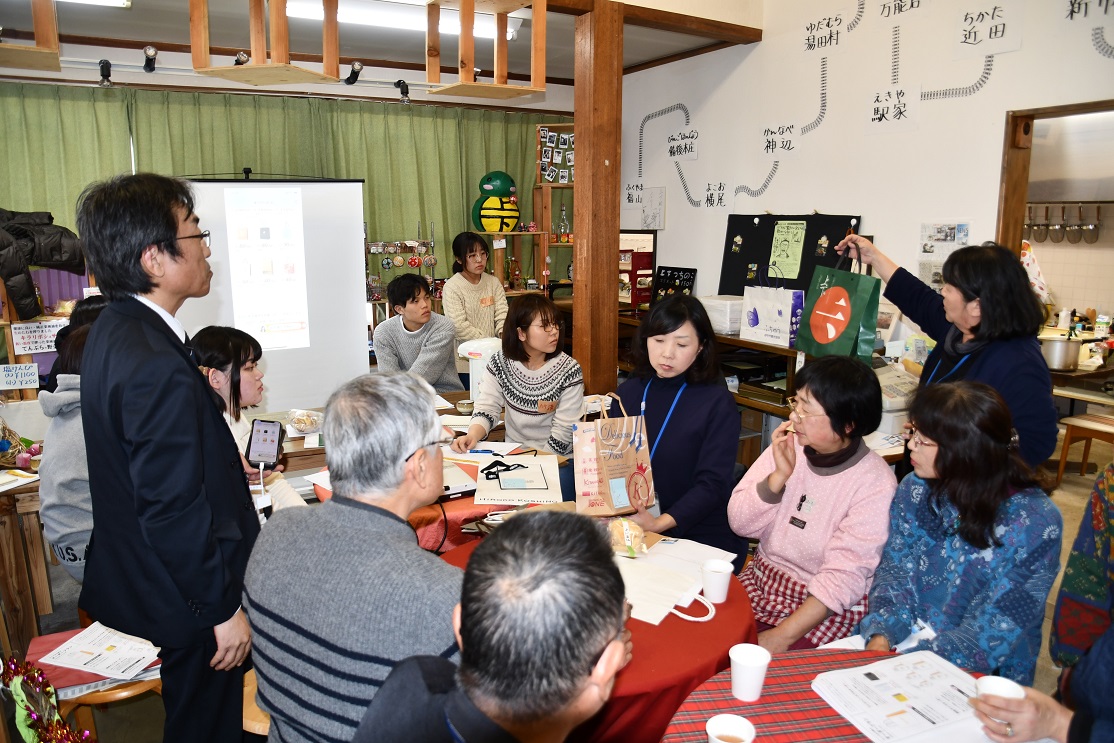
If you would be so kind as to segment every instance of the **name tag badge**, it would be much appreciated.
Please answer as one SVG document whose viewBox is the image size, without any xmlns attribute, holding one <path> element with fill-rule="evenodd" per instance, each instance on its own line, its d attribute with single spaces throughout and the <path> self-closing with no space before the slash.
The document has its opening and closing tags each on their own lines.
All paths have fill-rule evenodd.
<svg viewBox="0 0 1114 743">
<path fill-rule="evenodd" d="M 489 307 L 494 305 L 495 301 L 493 296 L 485 296 L 480 299 L 480 307 Z"/>
<path fill-rule="evenodd" d="M 556 411 L 557 407 L 557 401 L 540 400 L 537 407 L 539 413 L 551 413 Z"/>
<path fill-rule="evenodd" d="M 796 517 L 791 517 L 790 524 L 798 528 L 803 530 L 806 526 L 806 522 L 803 520 Z"/>
</svg>

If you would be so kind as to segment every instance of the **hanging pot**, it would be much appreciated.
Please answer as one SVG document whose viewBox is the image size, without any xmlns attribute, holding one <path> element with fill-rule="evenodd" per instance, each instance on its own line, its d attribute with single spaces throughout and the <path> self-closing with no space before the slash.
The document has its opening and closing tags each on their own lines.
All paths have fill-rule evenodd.
<svg viewBox="0 0 1114 743">
<path fill-rule="evenodd" d="M 1022 228 L 1022 239 L 1027 241 L 1030 237 L 1032 228 L 1032 207 L 1030 204 L 1027 208 L 1027 216 Z"/>
<path fill-rule="evenodd" d="M 1101 206 L 1096 206 L 1096 219 L 1094 223 L 1083 225 L 1081 229 L 1082 233 L 1083 239 L 1087 244 L 1093 244 L 1098 240 L 1101 226 Z"/>
<path fill-rule="evenodd" d="M 1047 239 L 1049 226 L 1048 223 L 1048 214 L 1049 210 L 1047 206 L 1045 206 L 1044 215 L 1044 221 L 1041 223 L 1034 224 L 1032 230 L 1032 236 L 1035 241 L 1043 243 Z"/>
<path fill-rule="evenodd" d="M 1048 225 L 1048 238 L 1054 243 L 1060 243 L 1064 240 L 1065 234 L 1065 209 L 1063 205 L 1061 205 L 1061 215 L 1059 223 Z"/>
<path fill-rule="evenodd" d="M 1082 238 L 1083 211 L 1081 203 L 1078 207 L 1078 221 L 1076 224 L 1068 225 L 1066 228 L 1066 236 L 1069 243 L 1074 244 L 1079 243 Z"/>
</svg>

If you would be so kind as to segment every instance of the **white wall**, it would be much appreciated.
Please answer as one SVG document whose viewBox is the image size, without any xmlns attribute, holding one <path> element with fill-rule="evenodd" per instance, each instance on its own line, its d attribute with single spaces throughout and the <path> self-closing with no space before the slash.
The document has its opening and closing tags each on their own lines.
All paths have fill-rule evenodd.
<svg viewBox="0 0 1114 743">
<path fill-rule="evenodd" d="M 731 48 L 627 76 L 624 81 L 622 182 L 666 188 L 666 228 L 659 236 L 659 262 L 699 268 L 697 294 L 716 293 L 727 213 L 802 213 L 810 211 L 863 214 L 862 233 L 875 235 L 878 243 L 901 263 L 912 267 L 921 222 L 970 221 L 972 242 L 993 239 L 1006 111 L 1114 98 L 1114 60 L 1098 52 L 1092 42 L 1093 29 L 1106 23 L 1105 39 L 1114 40 L 1114 7 L 1106 18 L 1092 6 L 1089 19 L 1066 20 L 1066 3 L 1043 0 L 999 0 L 995 3 L 920 0 L 919 8 L 886 19 L 881 16 L 882 1 L 868 0 L 862 19 L 849 31 L 857 7 L 855 2 L 764 2 L 764 41 L 755 45 Z M 962 11 L 990 10 L 995 4 L 1007 10 L 1008 32 L 1021 32 L 1021 49 L 995 54 L 989 79 L 971 96 L 921 101 L 915 92 L 969 86 L 983 74 L 983 57 L 954 59 Z M 873 94 L 891 88 L 894 27 L 898 27 L 898 79 L 914 100 L 911 128 L 871 133 L 869 123 Z M 675 165 L 664 153 L 666 134 L 698 130 L 698 160 L 679 162 L 690 192 L 700 198 L 707 183 L 726 183 L 728 208 L 690 207 Z M 762 150 L 763 128 L 793 124 L 795 156 L 781 158 L 777 171 L 760 197 L 734 196 L 735 186 L 761 187 L 772 167 Z M 841 13 L 839 45 L 823 52 L 805 50 L 808 23 Z M 645 121 L 643 175 L 638 177 L 639 129 L 646 116 L 681 103 L 691 115 L 687 126 L 679 109 Z M 821 124 L 803 136 L 800 129 L 818 117 L 821 95 L 821 58 L 827 56 L 827 110 Z M 639 212 L 622 211 L 623 227 L 638 227 Z"/>
</svg>

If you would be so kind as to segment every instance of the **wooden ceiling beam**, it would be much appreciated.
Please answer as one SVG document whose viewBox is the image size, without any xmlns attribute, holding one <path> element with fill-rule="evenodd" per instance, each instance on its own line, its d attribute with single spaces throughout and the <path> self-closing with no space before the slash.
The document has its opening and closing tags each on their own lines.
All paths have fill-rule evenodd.
<svg viewBox="0 0 1114 743">
<path fill-rule="evenodd" d="M 762 30 L 757 28 L 696 17 L 682 14 L 625 4 L 623 16 L 624 24 L 701 37 L 716 41 L 744 44 L 755 43 L 762 40 Z"/>
</svg>

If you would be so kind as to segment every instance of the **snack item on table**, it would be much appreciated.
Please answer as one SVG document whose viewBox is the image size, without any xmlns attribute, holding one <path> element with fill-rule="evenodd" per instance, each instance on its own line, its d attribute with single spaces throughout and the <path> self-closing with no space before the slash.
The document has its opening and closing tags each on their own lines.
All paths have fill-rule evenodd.
<svg viewBox="0 0 1114 743">
<path fill-rule="evenodd" d="M 300 433 L 314 433 L 320 430 L 323 420 L 323 414 L 317 411 L 293 409 L 290 412 L 290 424 Z"/>
<path fill-rule="evenodd" d="M 628 519 L 620 517 L 609 521 L 608 528 L 610 533 L 613 550 L 634 558 L 638 552 L 647 553 L 647 548 L 645 544 L 644 530 L 639 525 Z"/>
</svg>

